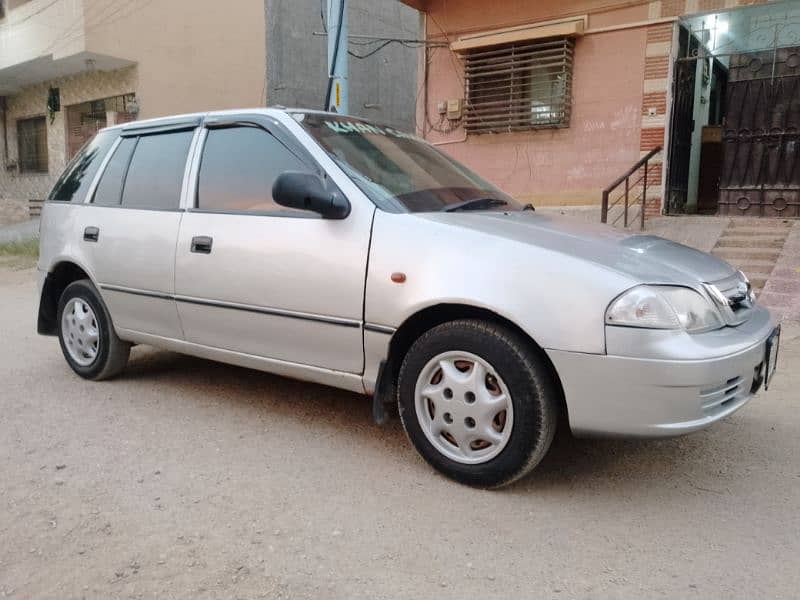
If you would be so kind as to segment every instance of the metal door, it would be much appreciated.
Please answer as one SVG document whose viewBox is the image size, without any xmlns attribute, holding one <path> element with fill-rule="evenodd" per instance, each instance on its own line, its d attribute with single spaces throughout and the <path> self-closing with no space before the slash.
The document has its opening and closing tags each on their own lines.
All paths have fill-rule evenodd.
<svg viewBox="0 0 800 600">
<path fill-rule="evenodd" d="M 720 183 L 719 213 L 725 215 L 800 217 L 800 47 L 731 55 L 727 111 L 723 135 L 723 162 Z"/>
<path fill-rule="evenodd" d="M 318 218 L 313 212 L 286 214 L 266 206 L 263 213 L 239 206 L 223 210 L 203 208 L 199 201 L 204 196 L 202 170 L 214 164 L 209 155 L 210 136 L 220 130 L 258 132 L 259 136 L 275 139 L 273 154 L 250 153 L 251 160 L 268 165 L 299 164 L 292 169 L 320 173 L 322 168 L 308 161 L 306 155 L 315 149 L 297 148 L 297 139 L 292 139 L 290 149 L 279 126 L 261 117 L 242 114 L 220 125 L 211 117 L 196 162 L 190 205 L 181 223 L 176 252 L 175 295 L 186 341 L 198 345 L 289 363 L 351 373 L 362 373 L 364 363 L 362 329 L 364 289 L 374 204 L 356 194 L 351 196 L 351 214 L 340 220 Z M 355 186 L 337 174 L 329 175 L 343 193 Z M 231 172 L 230 188 L 236 188 L 235 179 L 243 174 Z M 263 199 L 271 198 L 271 183 L 263 189 Z"/>
<path fill-rule="evenodd" d="M 694 102 L 697 65 L 696 58 L 698 43 L 694 37 L 690 37 L 689 32 L 684 26 L 679 29 L 679 56 L 683 57 L 676 61 L 674 68 L 673 87 L 673 103 L 670 128 L 670 144 L 667 168 L 666 200 L 665 204 L 667 214 L 683 213 L 687 201 L 692 134 L 694 129 Z"/>
</svg>

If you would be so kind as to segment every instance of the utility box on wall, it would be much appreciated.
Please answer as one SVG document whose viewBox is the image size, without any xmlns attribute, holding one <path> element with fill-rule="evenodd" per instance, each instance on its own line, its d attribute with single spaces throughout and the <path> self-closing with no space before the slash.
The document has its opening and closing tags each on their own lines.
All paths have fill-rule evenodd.
<svg viewBox="0 0 800 600">
<path fill-rule="evenodd" d="M 447 102 L 447 110 L 446 115 L 449 120 L 458 120 L 462 118 L 463 112 L 463 100 L 459 98 L 460 99 L 449 99 Z"/>
</svg>

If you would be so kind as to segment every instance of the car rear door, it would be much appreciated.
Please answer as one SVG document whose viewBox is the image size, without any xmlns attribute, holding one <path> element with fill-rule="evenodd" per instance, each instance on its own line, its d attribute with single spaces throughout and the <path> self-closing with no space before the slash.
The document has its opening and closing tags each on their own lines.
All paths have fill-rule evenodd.
<svg viewBox="0 0 800 600">
<path fill-rule="evenodd" d="M 266 118 L 233 119 L 225 123 L 208 121 L 201 137 L 194 192 L 180 228 L 177 244 L 175 294 L 187 342 L 291 363 L 359 374 L 363 368 L 362 316 L 365 274 L 374 206 L 354 203 L 347 219 L 329 220 L 309 211 L 294 211 L 277 205 L 270 195 L 275 178 L 284 171 L 303 171 L 321 175 L 328 185 L 334 185 L 308 153 L 282 126 Z"/>
<path fill-rule="evenodd" d="M 174 300 L 174 280 L 175 246 L 182 214 L 181 200 L 186 181 L 186 170 L 199 119 L 192 121 L 163 126 L 124 131 L 111 153 L 96 186 L 80 215 L 79 241 L 89 259 L 92 271 L 118 330 L 128 330 L 179 339 L 183 336 Z"/>
</svg>

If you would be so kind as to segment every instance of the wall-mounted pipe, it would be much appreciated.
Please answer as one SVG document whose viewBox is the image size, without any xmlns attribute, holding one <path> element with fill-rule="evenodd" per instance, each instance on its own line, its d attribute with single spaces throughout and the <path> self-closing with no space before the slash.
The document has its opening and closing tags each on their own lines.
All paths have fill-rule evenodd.
<svg viewBox="0 0 800 600">
<path fill-rule="evenodd" d="M 8 107 L 7 96 L 0 96 L 0 110 L 2 110 L 3 145 L 3 156 L 2 167 L 7 168 L 9 161 L 8 131 L 8 122 L 7 117 Z"/>
</svg>

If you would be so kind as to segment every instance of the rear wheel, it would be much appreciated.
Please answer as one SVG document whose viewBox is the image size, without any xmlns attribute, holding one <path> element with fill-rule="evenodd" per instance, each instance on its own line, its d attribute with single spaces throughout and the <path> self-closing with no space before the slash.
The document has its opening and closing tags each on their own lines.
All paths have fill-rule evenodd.
<svg viewBox="0 0 800 600">
<path fill-rule="evenodd" d="M 437 470 L 460 482 L 481 487 L 498 487 L 512 482 L 532 470 L 546 454 L 554 436 L 558 415 L 558 388 L 544 359 L 523 335 L 501 325 L 475 320 L 461 320 L 440 325 L 423 334 L 410 348 L 400 369 L 398 403 L 403 424 L 410 439 L 422 456 Z"/>
<path fill-rule="evenodd" d="M 59 339 L 63 354 L 70 367 L 80 376 L 88 379 L 97 380 L 111 378 L 123 370 L 129 358 L 130 344 L 119 339 L 113 328 L 109 314 L 96 289 L 88 279 L 72 282 L 66 287 L 60 298 L 58 308 Z"/>
</svg>

